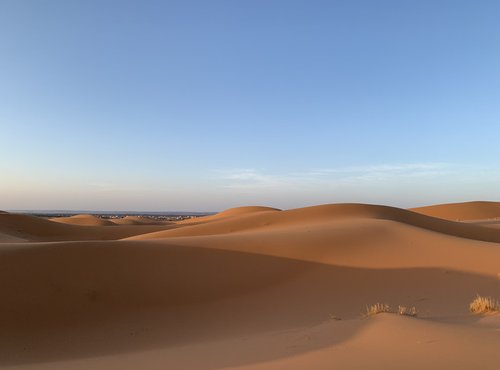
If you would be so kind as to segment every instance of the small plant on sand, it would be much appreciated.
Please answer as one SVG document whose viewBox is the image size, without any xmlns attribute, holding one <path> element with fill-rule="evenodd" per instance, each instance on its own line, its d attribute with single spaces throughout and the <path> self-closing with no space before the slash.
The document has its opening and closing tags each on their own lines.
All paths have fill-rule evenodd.
<svg viewBox="0 0 500 370">
<path fill-rule="evenodd" d="M 399 305 L 398 308 L 398 314 L 401 315 L 409 316 L 413 317 L 417 316 L 417 312 L 418 313 L 415 307 L 411 307 L 411 308 Z"/>
<path fill-rule="evenodd" d="M 470 311 L 475 314 L 478 314 L 494 312 L 500 312 L 500 303 L 492 297 L 484 297 L 477 295 L 477 297 L 470 303 L 469 308 Z"/>
<path fill-rule="evenodd" d="M 366 316 L 370 316 L 375 315 L 381 313 L 389 313 L 391 312 L 390 307 L 388 304 L 376 303 L 376 304 L 369 306 L 366 307 Z"/>
<path fill-rule="evenodd" d="M 399 305 L 396 311 L 393 311 L 388 304 L 377 303 L 366 307 L 366 317 L 375 315 L 381 313 L 397 313 L 400 315 L 415 317 L 418 313 L 416 307 L 408 307 Z"/>
</svg>

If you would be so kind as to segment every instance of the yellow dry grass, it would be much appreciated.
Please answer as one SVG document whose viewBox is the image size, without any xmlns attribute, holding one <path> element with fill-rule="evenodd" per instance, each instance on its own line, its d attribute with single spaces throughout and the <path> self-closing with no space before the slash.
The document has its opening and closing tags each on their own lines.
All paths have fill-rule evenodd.
<svg viewBox="0 0 500 370">
<path fill-rule="evenodd" d="M 409 307 L 398 305 L 397 311 L 393 311 L 390 306 L 391 305 L 381 303 L 377 303 L 366 307 L 366 312 L 365 316 L 372 316 L 381 313 L 397 313 L 400 315 L 415 317 L 418 313 L 416 307 Z"/>
<path fill-rule="evenodd" d="M 390 306 L 387 304 L 377 303 L 366 307 L 366 316 L 370 316 L 375 315 L 381 313 L 390 313 L 391 311 Z"/>
<path fill-rule="evenodd" d="M 470 311 L 475 314 L 478 314 L 494 312 L 500 312 L 500 303 L 492 297 L 484 297 L 477 295 L 477 297 L 470 303 L 469 308 Z"/>
</svg>

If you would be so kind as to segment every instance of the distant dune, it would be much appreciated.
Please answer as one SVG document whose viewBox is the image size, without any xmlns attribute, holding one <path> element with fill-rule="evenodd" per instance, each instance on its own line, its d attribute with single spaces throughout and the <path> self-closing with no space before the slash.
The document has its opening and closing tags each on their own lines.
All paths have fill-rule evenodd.
<svg viewBox="0 0 500 370">
<path fill-rule="evenodd" d="M 0 233 L 13 237 L 33 241 L 52 241 L 75 240 L 113 240 L 148 232 L 152 232 L 160 230 L 164 230 L 169 227 L 176 227 L 165 225 L 160 226 L 154 225 L 143 225 L 131 227 L 124 226 L 119 228 L 106 226 L 96 226 L 92 225 L 88 226 L 70 224 L 53 221 L 29 215 L 9 213 L 0 214 Z"/>
<path fill-rule="evenodd" d="M 82 224 L 56 222 L 25 215 L 0 214 L 0 290 L 2 294 L 0 309 L 0 368 L 5 369 L 246 369 L 395 369 L 496 369 L 500 360 L 500 314 L 472 315 L 468 310 L 469 303 L 477 294 L 500 298 L 500 230 L 470 223 L 450 221 L 461 217 L 439 217 L 386 206 L 355 204 L 333 204 L 282 211 L 266 207 L 239 207 L 210 216 L 149 226 L 147 219 L 131 217 L 115 220 L 115 226 L 89 225 L 93 219 L 81 216 L 86 222 Z M 386 313 L 364 318 L 367 306 L 378 302 L 388 304 L 396 312 L 399 305 L 417 308 L 417 317 Z M 465 215 L 463 208 L 457 207 L 457 214 Z"/>
<path fill-rule="evenodd" d="M 112 221 L 106 220 L 93 215 L 87 214 L 79 214 L 74 216 L 66 217 L 58 217 L 52 218 L 49 220 L 56 222 L 74 225 L 89 226 L 111 226 L 116 225 Z"/>
<path fill-rule="evenodd" d="M 112 220 L 112 223 L 120 225 L 164 225 L 171 224 L 171 222 L 165 221 L 160 221 L 150 217 L 142 216 L 127 216 L 120 218 L 116 218 Z"/>
<path fill-rule="evenodd" d="M 184 220 L 179 222 L 181 224 L 196 224 L 203 223 L 225 219 L 231 217 L 252 214 L 264 212 L 270 212 L 281 211 L 278 209 L 269 207 L 257 206 L 245 206 L 239 207 L 231 208 L 213 215 L 193 218 Z"/>
<path fill-rule="evenodd" d="M 476 220 L 496 218 L 500 218 L 500 202 L 474 201 L 476 202 L 455 203 L 435 205 L 410 209 L 412 211 L 427 215 L 451 220 Z"/>
</svg>

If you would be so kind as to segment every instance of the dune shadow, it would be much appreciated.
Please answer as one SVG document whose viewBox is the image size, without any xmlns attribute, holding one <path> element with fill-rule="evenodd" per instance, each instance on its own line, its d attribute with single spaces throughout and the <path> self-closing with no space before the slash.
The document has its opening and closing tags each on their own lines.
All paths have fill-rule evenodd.
<svg viewBox="0 0 500 370">
<path fill-rule="evenodd" d="M 359 318 L 366 304 L 378 302 L 413 304 L 425 311 L 438 312 L 444 300 L 456 304 L 458 313 L 465 312 L 467 300 L 479 290 L 488 291 L 495 288 L 495 280 L 484 276 L 457 272 L 445 273 L 442 269 L 426 268 L 391 269 L 372 269 L 344 267 L 251 253 L 154 243 L 113 241 L 58 243 L 0 250 L 0 365 L 17 365 L 77 359 L 162 348 L 174 348 L 261 334 L 312 327 L 328 320 L 332 315 L 343 320 Z M 256 355 L 213 359 L 203 364 L 204 368 L 216 368 L 275 359 L 284 353 L 264 351 Z M 310 346 L 306 350 L 343 343 L 364 326 L 360 321 L 337 331 L 332 324 L 332 335 Z"/>
</svg>

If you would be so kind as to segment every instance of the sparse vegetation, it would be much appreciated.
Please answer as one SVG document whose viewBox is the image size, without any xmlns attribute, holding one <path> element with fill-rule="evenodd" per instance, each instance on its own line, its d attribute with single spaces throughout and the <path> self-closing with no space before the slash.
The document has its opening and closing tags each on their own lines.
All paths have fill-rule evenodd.
<svg viewBox="0 0 500 370">
<path fill-rule="evenodd" d="M 397 313 L 400 315 L 415 317 L 418 313 L 416 307 L 408 307 L 399 305 L 397 311 L 392 310 L 389 304 L 376 303 L 376 304 L 366 307 L 366 312 L 365 316 L 372 316 L 381 313 Z"/>
<path fill-rule="evenodd" d="M 469 308 L 470 311 L 475 314 L 480 314 L 494 312 L 500 312 L 500 303 L 492 297 L 484 297 L 477 295 L 477 297 L 470 303 Z"/>
<path fill-rule="evenodd" d="M 375 315 L 381 313 L 387 313 L 391 312 L 390 307 L 389 305 L 380 303 L 376 303 L 376 304 L 369 306 L 366 307 L 366 316 L 370 316 Z"/>
<path fill-rule="evenodd" d="M 417 311 L 415 307 L 411 307 L 411 308 L 399 305 L 398 308 L 398 314 L 403 315 L 410 316 L 414 317 L 417 316 Z"/>
</svg>

